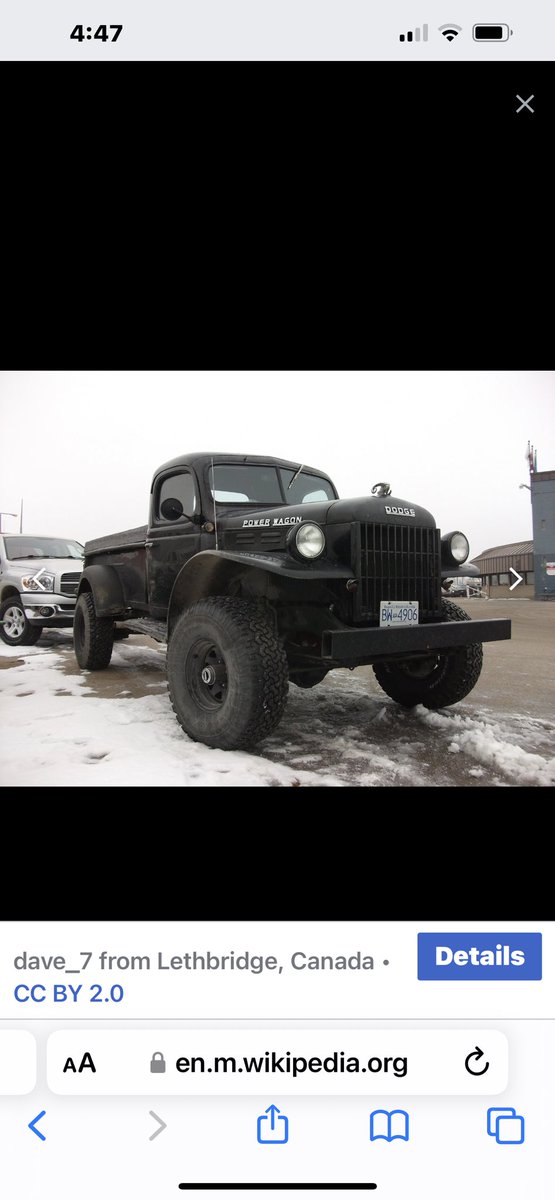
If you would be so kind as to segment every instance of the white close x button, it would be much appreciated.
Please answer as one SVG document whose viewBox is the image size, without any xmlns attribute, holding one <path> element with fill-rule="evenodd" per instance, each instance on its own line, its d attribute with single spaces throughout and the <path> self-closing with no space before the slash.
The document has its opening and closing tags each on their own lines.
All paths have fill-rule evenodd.
<svg viewBox="0 0 555 1200">
<path fill-rule="evenodd" d="M 530 101 L 534 100 L 534 95 L 529 96 L 527 100 L 523 100 L 521 96 L 517 94 L 516 98 L 521 102 L 519 107 L 516 110 L 517 113 L 521 112 L 524 108 L 528 109 L 532 114 L 535 110 L 531 106 Z"/>
</svg>

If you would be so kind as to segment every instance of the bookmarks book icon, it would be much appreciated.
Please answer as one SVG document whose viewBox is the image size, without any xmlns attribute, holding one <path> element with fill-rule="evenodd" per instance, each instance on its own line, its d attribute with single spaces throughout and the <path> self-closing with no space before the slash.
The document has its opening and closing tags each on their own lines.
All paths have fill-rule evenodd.
<svg viewBox="0 0 555 1200">
<path fill-rule="evenodd" d="M 383 1139 L 390 1142 L 396 1139 L 409 1141 L 409 1114 L 403 1110 L 374 1110 L 370 1115 L 370 1140 Z"/>
</svg>

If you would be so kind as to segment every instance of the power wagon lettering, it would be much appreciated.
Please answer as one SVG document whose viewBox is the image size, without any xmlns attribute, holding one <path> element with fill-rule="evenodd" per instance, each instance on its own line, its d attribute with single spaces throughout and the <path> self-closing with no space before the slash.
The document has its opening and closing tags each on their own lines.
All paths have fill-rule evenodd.
<svg viewBox="0 0 555 1200">
<path fill-rule="evenodd" d="M 269 518 L 263 519 L 245 519 L 243 522 L 243 527 L 257 527 L 275 525 L 291 525 L 302 522 L 302 516 L 295 516 L 293 517 L 280 518 L 282 517 L 274 518 L 271 522 Z"/>
</svg>

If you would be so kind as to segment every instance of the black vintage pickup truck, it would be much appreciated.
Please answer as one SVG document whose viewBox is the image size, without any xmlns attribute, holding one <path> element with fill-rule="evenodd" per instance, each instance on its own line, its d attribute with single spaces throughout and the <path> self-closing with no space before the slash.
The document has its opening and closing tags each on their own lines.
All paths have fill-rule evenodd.
<svg viewBox="0 0 555 1200">
<path fill-rule="evenodd" d="M 441 535 L 432 515 L 420 506 L 392 496 L 388 483 L 375 484 L 371 495 L 341 501 L 330 478 L 317 468 L 270 457 L 198 453 L 178 457 L 157 469 L 151 487 L 149 525 L 87 542 L 74 622 L 74 649 L 80 666 L 93 671 L 108 667 L 115 637 L 145 632 L 166 643 L 169 692 L 178 721 L 191 738 L 225 750 L 250 746 L 269 734 L 279 722 L 286 703 L 289 681 L 306 688 L 316 685 L 333 668 L 372 664 L 377 680 L 387 694 L 402 705 L 441 708 L 463 699 L 475 686 L 482 667 L 482 642 L 510 638 L 510 620 L 471 621 L 463 610 L 442 597 L 442 579 L 479 574 L 467 560 L 470 546 L 460 531 Z"/>
</svg>

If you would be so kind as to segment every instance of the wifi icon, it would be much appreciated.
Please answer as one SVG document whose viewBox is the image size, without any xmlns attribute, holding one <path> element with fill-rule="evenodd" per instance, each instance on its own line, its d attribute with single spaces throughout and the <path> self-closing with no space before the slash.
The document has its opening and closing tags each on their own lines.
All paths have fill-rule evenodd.
<svg viewBox="0 0 555 1200">
<path fill-rule="evenodd" d="M 439 32 L 450 42 L 454 40 L 462 30 L 463 28 L 455 24 L 445 24 L 439 27 Z"/>
</svg>

